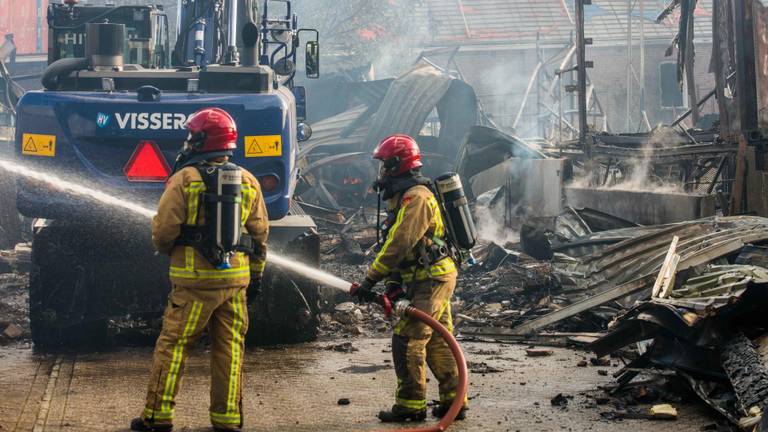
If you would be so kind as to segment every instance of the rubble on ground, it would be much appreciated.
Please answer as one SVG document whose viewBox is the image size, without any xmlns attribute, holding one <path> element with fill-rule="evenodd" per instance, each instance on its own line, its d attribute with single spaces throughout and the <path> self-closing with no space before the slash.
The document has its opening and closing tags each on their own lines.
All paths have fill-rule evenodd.
<svg viewBox="0 0 768 432">
<path fill-rule="evenodd" d="M 18 244 L 15 249 L 0 251 L 0 344 L 23 340 L 30 336 L 28 312 L 28 289 L 30 258 L 30 249 L 28 244 Z"/>
<path fill-rule="evenodd" d="M 653 298 L 639 303 L 617 317 L 610 327 L 608 334 L 594 343 L 591 348 L 599 355 L 614 352 L 629 345 L 637 344 L 640 355 L 616 374 L 619 387 L 628 384 L 641 373 L 658 374 L 669 380 L 677 380 L 686 384 L 704 401 L 735 424 L 740 425 L 751 422 L 757 422 L 768 400 L 768 326 L 764 318 L 768 310 L 768 269 L 746 265 L 709 265 L 693 270 L 687 280 L 665 294 L 662 290 Z"/>
<path fill-rule="evenodd" d="M 474 249 L 478 263 L 460 273 L 453 310 L 458 336 L 483 340 L 520 342 L 535 345 L 526 350 L 528 358 L 550 354 L 546 346 L 590 347 L 598 356 L 584 359 L 575 366 L 595 368 L 595 374 L 606 376 L 613 372 L 605 368 L 626 364 L 616 375 L 617 384 L 607 396 L 616 409 L 602 412 L 604 419 L 675 419 L 680 385 L 668 391 L 669 381 L 680 381 L 734 424 L 756 423 L 768 396 L 768 337 L 763 316 L 768 310 L 768 268 L 768 246 L 768 219 L 754 216 L 718 217 L 654 226 L 641 226 L 594 211 L 568 208 L 551 226 L 511 244 L 482 243 Z M 386 332 L 390 324 L 376 306 L 360 306 L 341 296 L 340 301 L 327 305 L 327 331 L 352 335 Z M 363 277 L 366 265 L 345 263 L 336 255 L 348 253 L 350 238 L 365 255 L 365 262 L 372 261 L 375 231 L 361 227 L 362 223 L 346 228 L 346 241 L 339 233 L 345 226 L 330 227 L 327 248 L 332 253 L 324 257 L 324 266 L 351 279 Z M 484 363 L 471 363 L 470 371 L 481 374 L 500 372 Z M 537 259 L 525 252 L 533 250 L 551 250 L 551 259 Z M 641 387 L 635 385 L 637 377 L 659 376 L 660 380 Z M 729 350 L 739 353 L 740 363 L 724 353 Z M 568 406 L 565 396 L 556 400 L 558 406 Z M 642 403 L 644 407 L 635 409 L 630 404 Z M 595 407 L 608 402 L 595 399 Z"/>
</svg>

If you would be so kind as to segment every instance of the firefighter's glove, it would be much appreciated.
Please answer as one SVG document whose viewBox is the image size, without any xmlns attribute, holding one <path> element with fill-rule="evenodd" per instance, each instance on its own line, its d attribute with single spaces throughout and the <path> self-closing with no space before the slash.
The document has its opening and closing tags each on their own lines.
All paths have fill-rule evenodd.
<svg viewBox="0 0 768 432">
<path fill-rule="evenodd" d="M 358 285 L 357 283 L 355 286 L 350 292 L 351 295 L 356 298 L 359 303 L 370 303 L 376 300 L 378 294 L 372 290 L 376 283 L 377 282 L 367 277 Z"/>
<path fill-rule="evenodd" d="M 400 282 L 396 280 L 389 280 L 385 282 L 386 289 L 385 294 L 393 305 L 395 303 L 400 299 L 405 297 L 405 292 Z"/>
<path fill-rule="evenodd" d="M 251 275 L 250 283 L 247 289 L 247 297 L 250 299 L 260 296 L 262 293 L 262 275 Z"/>
</svg>

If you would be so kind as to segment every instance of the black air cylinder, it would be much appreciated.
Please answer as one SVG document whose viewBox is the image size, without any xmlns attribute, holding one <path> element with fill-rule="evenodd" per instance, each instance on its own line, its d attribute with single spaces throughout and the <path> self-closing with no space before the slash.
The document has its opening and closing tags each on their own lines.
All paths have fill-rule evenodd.
<svg viewBox="0 0 768 432">
<path fill-rule="evenodd" d="M 435 181 L 435 185 L 445 211 L 446 221 L 448 225 L 448 234 L 455 245 L 461 249 L 466 250 L 470 250 L 475 244 L 477 237 L 476 230 L 469 206 L 458 174 L 454 173 L 448 173 L 438 177 Z"/>
<path fill-rule="evenodd" d="M 88 23 L 86 27 L 86 57 L 90 59 L 92 70 L 105 70 L 122 69 L 125 39 L 125 24 L 101 23 Z"/>
<path fill-rule="evenodd" d="M 218 168 L 216 175 L 216 190 L 208 192 L 216 197 L 211 203 L 211 208 L 207 209 L 206 218 L 210 218 L 213 223 L 214 236 L 217 249 L 226 256 L 222 258 L 225 263 L 224 268 L 228 266 L 228 254 L 234 251 L 239 242 L 241 234 L 241 188 L 242 176 L 240 168 L 236 165 L 228 163 Z"/>
</svg>

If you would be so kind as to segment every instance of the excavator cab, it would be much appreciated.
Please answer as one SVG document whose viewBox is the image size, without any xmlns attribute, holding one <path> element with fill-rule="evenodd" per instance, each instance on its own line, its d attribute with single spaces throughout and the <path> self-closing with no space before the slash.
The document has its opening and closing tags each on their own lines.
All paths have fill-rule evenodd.
<svg viewBox="0 0 768 432">
<path fill-rule="evenodd" d="M 154 6 L 78 6 L 72 4 L 49 4 L 47 19 L 49 28 L 48 63 L 50 64 L 62 58 L 77 58 L 86 56 L 86 27 L 88 23 L 100 22 L 125 25 L 124 63 L 141 66 L 148 69 L 160 69 L 170 67 L 170 32 L 167 14 L 161 8 Z"/>
</svg>

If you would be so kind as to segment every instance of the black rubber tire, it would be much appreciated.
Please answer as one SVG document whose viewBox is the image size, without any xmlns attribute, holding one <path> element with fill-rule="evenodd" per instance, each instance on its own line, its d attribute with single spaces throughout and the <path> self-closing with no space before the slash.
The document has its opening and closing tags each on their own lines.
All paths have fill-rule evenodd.
<svg viewBox="0 0 768 432">
<path fill-rule="evenodd" d="M 751 408 L 756 406 L 762 409 L 768 405 L 768 367 L 758 353 L 750 340 L 742 333 L 738 333 L 725 344 L 721 353 L 722 365 L 733 387 L 738 400 L 745 414 Z"/>
<path fill-rule="evenodd" d="M 80 260 L 77 247 L 78 237 L 69 231 L 46 227 L 35 234 L 32 247 L 32 257 L 29 292 L 29 309 L 32 338 L 35 348 L 39 350 L 53 350 L 71 348 L 96 347 L 104 345 L 107 339 L 108 322 L 104 319 L 92 320 L 79 320 L 84 314 L 79 291 L 89 284 L 80 283 L 85 266 Z"/>
<path fill-rule="evenodd" d="M 295 281 L 285 274 L 278 272 L 267 271 L 263 283 L 261 296 L 249 300 L 250 327 L 245 341 L 252 345 L 268 345 L 301 343 L 315 340 L 318 334 L 319 324 L 318 318 L 319 310 L 318 290 L 316 285 L 306 281 Z"/>
</svg>

